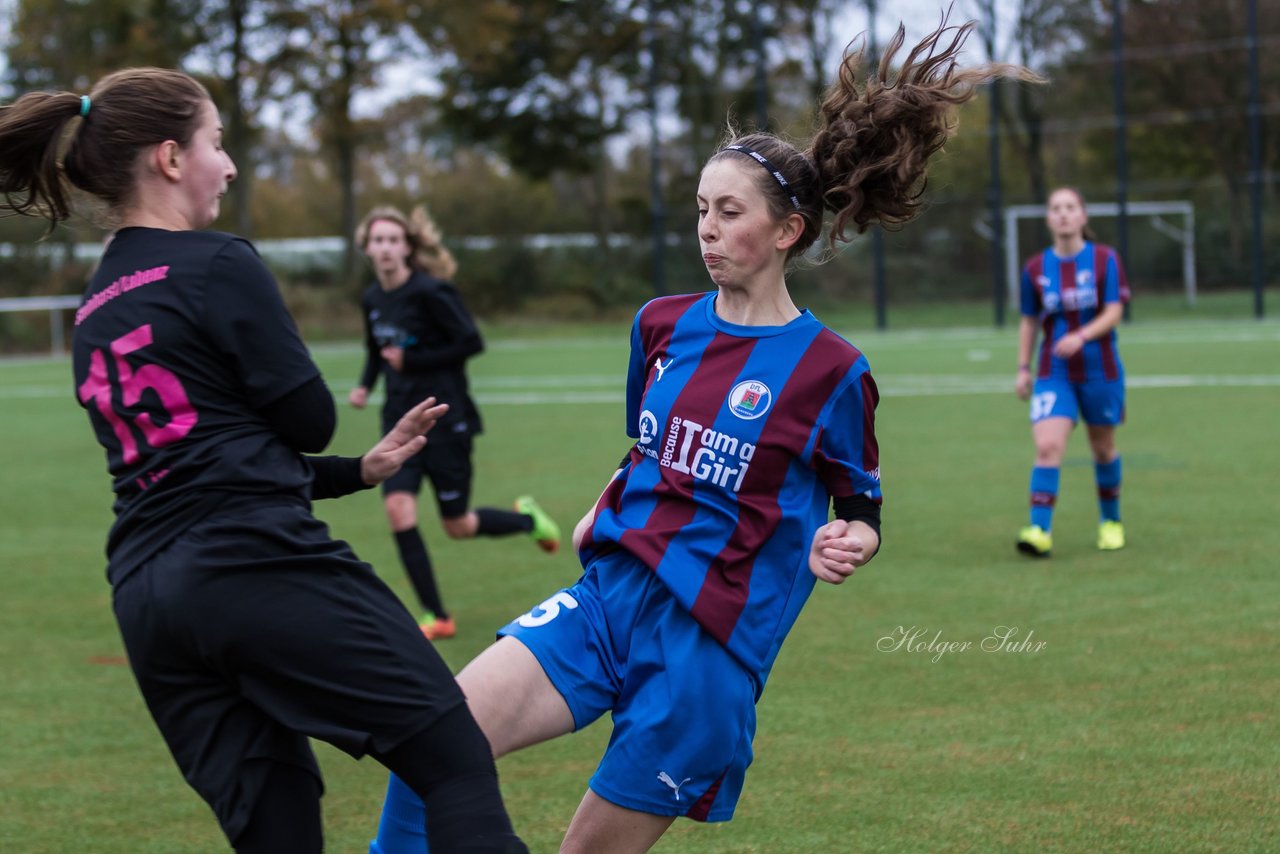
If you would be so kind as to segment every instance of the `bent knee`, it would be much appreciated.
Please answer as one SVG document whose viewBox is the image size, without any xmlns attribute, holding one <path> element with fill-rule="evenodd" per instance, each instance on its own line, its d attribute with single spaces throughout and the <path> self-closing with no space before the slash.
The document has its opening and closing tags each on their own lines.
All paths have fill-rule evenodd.
<svg viewBox="0 0 1280 854">
<path fill-rule="evenodd" d="M 446 535 L 452 539 L 465 539 L 475 536 L 478 523 L 472 513 L 468 512 L 460 516 L 441 519 L 441 523 Z"/>
<path fill-rule="evenodd" d="M 397 532 L 407 530 L 417 525 L 416 498 L 412 493 L 404 492 L 393 492 L 384 497 L 384 509 L 392 530 Z"/>
</svg>

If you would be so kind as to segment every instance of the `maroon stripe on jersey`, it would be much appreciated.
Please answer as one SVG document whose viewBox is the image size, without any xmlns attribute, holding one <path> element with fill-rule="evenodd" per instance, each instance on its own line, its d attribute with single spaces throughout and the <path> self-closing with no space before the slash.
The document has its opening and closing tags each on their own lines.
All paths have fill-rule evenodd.
<svg viewBox="0 0 1280 854">
<path fill-rule="evenodd" d="M 1049 378 L 1051 371 L 1052 349 L 1054 329 L 1055 324 L 1053 315 L 1046 315 L 1042 321 L 1042 338 L 1040 349 L 1039 367 L 1036 375 L 1040 378 Z"/>
<path fill-rule="evenodd" d="M 840 337 L 823 328 L 797 362 L 761 430 L 757 447 L 771 449 L 769 457 L 779 462 L 765 468 L 766 456 L 758 454 L 753 460 L 751 474 L 753 482 L 748 493 L 739 495 L 738 520 L 734 533 L 708 569 L 690 615 L 715 638 L 726 646 L 748 599 L 751 577 L 758 552 L 774 533 L 782 515 L 777 496 L 787 476 L 790 458 L 798 457 L 804 450 L 820 412 L 859 353 Z"/>
<path fill-rule="evenodd" d="M 861 462 L 864 470 L 868 472 L 876 472 L 879 467 L 879 460 L 878 443 L 875 433 L 874 424 L 875 412 L 879 399 L 879 394 L 877 385 L 869 372 L 864 372 L 860 378 L 864 410 L 863 419 L 863 458 Z"/>
<path fill-rule="evenodd" d="M 1094 265 L 1096 284 L 1099 303 L 1098 308 L 1100 312 L 1106 307 L 1104 302 L 1107 286 L 1109 259 L 1112 253 L 1107 247 L 1094 245 Z M 1108 380 L 1116 380 L 1119 375 L 1118 361 L 1115 351 L 1113 334 L 1110 332 L 1099 340 L 1104 377 Z M 1127 291 L 1127 285 L 1121 285 L 1122 293 Z M 1122 302 L 1128 299 L 1122 296 Z M 1123 283 L 1123 273 L 1120 277 Z"/>
<path fill-rule="evenodd" d="M 1126 273 L 1123 264 L 1121 260 L 1114 250 L 1109 247 L 1104 247 L 1105 249 L 1107 262 L 1114 260 L 1118 279 L 1117 288 L 1120 301 L 1127 304 L 1131 298 L 1131 292 Z"/>
<path fill-rule="evenodd" d="M 1077 304 L 1075 296 L 1077 271 L 1075 261 L 1060 261 L 1059 272 L 1059 285 L 1063 306 Z M 1084 382 L 1086 378 L 1086 365 L 1083 346 L 1076 354 L 1068 358 L 1068 380 L 1074 383 Z M 1068 334 L 1079 330 L 1081 323 L 1081 312 L 1076 310 L 1064 310 L 1063 314 L 1067 322 Z M 1072 293 L 1068 299 L 1068 291 Z"/>
<path fill-rule="evenodd" d="M 666 352 L 676 324 L 691 306 L 704 298 L 706 294 L 693 294 L 660 298 L 652 301 L 643 309 L 640 322 L 642 343 L 647 357 L 659 355 Z"/>
<path fill-rule="evenodd" d="M 820 480 L 831 495 L 845 497 L 855 495 L 855 488 L 853 480 L 845 466 L 827 456 L 821 449 L 823 438 L 823 431 L 821 427 L 815 440 L 815 448 L 812 458 L 812 464 L 817 473 Z"/>
<path fill-rule="evenodd" d="M 1103 338 L 1099 339 L 1103 369 L 1105 379 L 1110 381 L 1118 379 L 1119 374 L 1118 361 L 1116 357 L 1113 336 L 1114 332 L 1108 332 Z"/>
<path fill-rule="evenodd" d="M 703 351 L 699 364 L 672 405 L 670 410 L 687 413 L 684 419 L 710 428 L 754 347 L 754 340 L 750 346 L 744 346 L 744 340 L 718 332 Z M 692 494 L 694 481 L 692 474 L 679 472 L 669 467 L 660 467 L 660 477 L 653 490 L 658 499 L 657 505 L 641 530 L 628 530 L 622 534 L 619 544 L 650 567 L 658 567 L 671 541 L 692 519 L 697 509 Z"/>
<path fill-rule="evenodd" d="M 723 773 L 692 806 L 685 815 L 689 818 L 699 821 L 706 821 L 712 806 L 724 779 Z"/>
<path fill-rule="evenodd" d="M 1043 286 L 1041 282 L 1043 275 L 1043 252 L 1037 254 L 1031 258 L 1027 265 L 1027 273 L 1033 285 L 1039 304 L 1042 309 L 1044 304 L 1043 295 Z"/>
<path fill-rule="evenodd" d="M 1084 353 L 1087 344 L 1083 344 L 1078 352 L 1067 359 L 1068 373 L 1068 380 L 1073 383 L 1083 383 L 1087 377 L 1086 365 Z M 1068 327 L 1068 333 L 1075 332 L 1081 327 L 1080 318 L 1080 312 L 1077 310 L 1064 312 Z"/>
<path fill-rule="evenodd" d="M 879 397 L 876 385 L 869 372 L 864 372 L 860 378 L 863 415 L 861 429 L 863 435 L 861 465 L 865 472 L 874 472 L 878 466 L 878 444 L 874 430 L 874 413 Z M 859 491 L 846 465 L 832 460 L 822 451 L 823 431 L 821 427 L 814 443 L 812 465 L 831 496 L 850 497 Z"/>
</svg>

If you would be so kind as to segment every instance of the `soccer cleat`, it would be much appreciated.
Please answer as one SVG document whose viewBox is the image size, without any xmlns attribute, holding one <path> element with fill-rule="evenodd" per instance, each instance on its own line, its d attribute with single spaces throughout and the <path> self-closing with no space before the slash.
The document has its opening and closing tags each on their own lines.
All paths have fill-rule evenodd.
<svg viewBox="0 0 1280 854">
<path fill-rule="evenodd" d="M 420 624 L 420 628 L 424 636 L 429 640 L 433 641 L 451 638 L 456 635 L 456 626 L 453 618 L 437 618 L 429 613 Z"/>
<path fill-rule="evenodd" d="M 552 553 L 557 551 L 560 540 L 560 529 L 553 519 L 543 510 L 531 496 L 521 496 L 515 500 L 515 510 L 520 513 L 532 517 L 533 526 L 529 534 L 545 552 Z"/>
<path fill-rule="evenodd" d="M 1020 552 L 1036 557 L 1047 557 L 1050 553 L 1052 546 L 1052 538 L 1049 532 L 1035 525 L 1031 525 L 1022 529 L 1019 533 L 1016 545 Z"/>
<path fill-rule="evenodd" d="M 1100 522 L 1097 543 L 1098 550 L 1118 550 L 1125 547 L 1125 535 L 1122 523 L 1114 520 Z"/>
</svg>

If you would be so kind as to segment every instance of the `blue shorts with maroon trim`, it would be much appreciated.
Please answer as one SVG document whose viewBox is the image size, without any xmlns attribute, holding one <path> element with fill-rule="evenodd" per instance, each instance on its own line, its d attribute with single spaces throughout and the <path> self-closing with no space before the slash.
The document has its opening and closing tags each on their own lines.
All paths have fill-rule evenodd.
<svg viewBox="0 0 1280 854">
<path fill-rule="evenodd" d="M 589 785 L 602 798 L 626 808 L 661 816 L 684 816 L 703 821 L 727 821 L 732 817 L 752 755 L 752 742 L 756 724 L 754 683 L 748 671 L 697 623 L 649 568 L 623 550 L 593 559 L 580 580 L 501 629 L 499 634 L 515 637 L 528 646 L 568 705 L 579 729 L 611 711 L 614 727 L 608 747 Z"/>
<path fill-rule="evenodd" d="M 1117 380 L 1093 380 L 1080 383 L 1073 383 L 1066 380 L 1049 378 L 1036 379 L 1030 402 L 1030 420 L 1034 423 L 1049 417 L 1066 417 L 1075 422 L 1082 417 L 1086 424 L 1101 426 L 1115 426 L 1123 423 L 1125 415 L 1125 388 L 1123 374 Z"/>
</svg>

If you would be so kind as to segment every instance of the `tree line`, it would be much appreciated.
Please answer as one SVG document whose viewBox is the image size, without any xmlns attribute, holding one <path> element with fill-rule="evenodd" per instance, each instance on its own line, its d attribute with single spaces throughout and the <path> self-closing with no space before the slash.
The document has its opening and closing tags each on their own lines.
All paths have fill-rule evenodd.
<svg viewBox="0 0 1280 854">
<path fill-rule="evenodd" d="M 804 138 L 839 51 L 864 28 L 873 3 L 830 0 L 425 0 L 17 0 L 12 5 L 3 98 L 50 87 L 85 92 L 101 74 L 130 64 L 180 67 L 203 79 L 225 115 L 227 146 L 241 170 L 218 226 L 258 238 L 343 234 L 349 241 L 340 265 L 316 269 L 310 280 L 348 289 L 364 275 L 350 238 L 363 209 L 384 202 L 408 207 L 425 201 L 448 236 L 493 235 L 499 249 L 463 255 L 463 277 L 488 309 L 515 308 L 533 295 L 571 295 L 584 306 L 600 308 L 652 292 L 649 253 L 619 249 L 611 234 L 647 235 L 657 201 L 671 233 L 692 240 L 697 173 L 731 119 Z M 1245 1 L 1151 0 L 1126 4 L 1124 47 L 1132 198 L 1194 198 L 1202 212 L 1203 248 L 1226 280 L 1245 262 L 1248 190 Z M 951 17 L 981 21 L 967 60 L 1023 62 L 1051 79 L 1047 86 L 1001 86 L 1002 183 L 1006 202 L 1040 202 L 1055 185 L 1069 182 L 1100 201 L 1114 195 L 1116 121 L 1112 93 L 1112 3 L 1099 0 L 1017 0 L 1013 19 L 996 20 L 990 0 L 960 0 Z M 950 289 L 981 293 L 989 256 L 981 228 L 992 177 L 988 163 L 990 92 L 964 109 L 961 131 L 930 180 L 931 208 L 918 225 L 888 237 L 893 286 L 905 296 L 940 296 Z M 1280 68 L 1272 58 L 1280 41 L 1280 5 L 1262 1 L 1258 9 L 1264 120 L 1273 131 L 1280 108 Z M 866 285 L 862 253 L 856 245 L 845 259 L 810 273 L 815 294 L 856 297 Z M 521 235 L 566 232 L 595 234 L 591 251 L 532 254 Z M 33 233 L 25 224 L 2 221 L 0 241 L 24 241 Z M 1265 162 L 1275 164 L 1280 135 L 1265 134 Z M 5 275 L 10 294 L 67 285 L 18 284 Z M 696 265 L 677 253 L 673 273 L 698 276 Z M 64 230 L 63 241 L 97 239 L 82 228 Z M 1158 279 L 1161 244 L 1153 237 L 1150 250 Z M 1268 198 L 1277 192 L 1273 172 L 1266 173 Z M 656 165 L 660 179 L 656 201 L 650 179 Z"/>
</svg>

